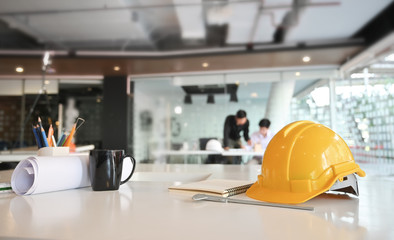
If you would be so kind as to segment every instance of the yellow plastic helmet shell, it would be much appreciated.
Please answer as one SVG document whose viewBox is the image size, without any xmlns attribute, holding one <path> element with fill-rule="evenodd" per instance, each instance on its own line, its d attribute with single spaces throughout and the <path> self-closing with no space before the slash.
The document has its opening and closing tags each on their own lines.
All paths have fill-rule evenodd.
<svg viewBox="0 0 394 240">
<path fill-rule="evenodd" d="M 264 155 L 261 172 L 256 182 L 250 187 L 246 193 L 251 198 L 267 202 L 295 204 L 304 202 L 318 195 L 327 191 L 338 179 L 342 181 L 343 177 L 356 172 L 359 176 L 364 177 L 365 173 L 355 162 L 352 154 L 349 148 L 343 139 L 333 131 L 323 125 L 308 121 L 298 121 L 289 124 L 279 131 L 272 139 L 268 145 Z"/>
</svg>

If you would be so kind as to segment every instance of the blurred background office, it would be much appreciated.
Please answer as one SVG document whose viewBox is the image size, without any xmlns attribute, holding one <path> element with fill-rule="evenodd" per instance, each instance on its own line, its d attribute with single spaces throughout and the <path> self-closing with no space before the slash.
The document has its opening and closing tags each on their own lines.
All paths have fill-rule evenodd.
<svg viewBox="0 0 394 240">
<path fill-rule="evenodd" d="M 31 125 L 39 115 L 47 126 L 53 122 L 57 134 L 65 129 L 70 107 L 87 121 L 75 137 L 76 146 L 92 144 L 97 148 L 125 148 L 140 162 L 199 163 L 201 159 L 190 156 L 158 155 L 157 152 L 168 150 L 202 150 L 201 140 L 214 138 L 222 141 L 224 118 L 242 108 L 248 113 L 250 132 L 258 131 L 258 122 L 265 117 L 271 120 L 270 130 L 276 132 L 288 123 L 298 120 L 312 120 L 330 127 L 346 140 L 357 161 L 384 164 L 394 162 L 394 4 L 392 0 L 309 0 L 152 0 L 32 1 L 2 0 L 0 6 L 0 149 L 9 153 L 35 146 Z"/>
</svg>

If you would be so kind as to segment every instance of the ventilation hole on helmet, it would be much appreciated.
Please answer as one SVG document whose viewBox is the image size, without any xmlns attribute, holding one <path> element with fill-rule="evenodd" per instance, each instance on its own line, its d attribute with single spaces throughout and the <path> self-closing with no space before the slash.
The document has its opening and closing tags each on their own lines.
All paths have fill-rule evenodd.
<svg viewBox="0 0 394 240">
<path fill-rule="evenodd" d="M 345 181 L 349 179 L 346 177 L 343 178 L 344 182 Z"/>
</svg>

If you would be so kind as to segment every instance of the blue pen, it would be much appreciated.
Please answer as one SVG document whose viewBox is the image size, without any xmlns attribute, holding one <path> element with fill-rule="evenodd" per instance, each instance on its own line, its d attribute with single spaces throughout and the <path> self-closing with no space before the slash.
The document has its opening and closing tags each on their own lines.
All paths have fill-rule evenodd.
<svg viewBox="0 0 394 240">
<path fill-rule="evenodd" d="M 57 146 L 59 147 L 63 146 L 61 145 L 65 138 L 65 134 L 63 133 L 61 137 L 59 139 L 57 143 Z"/>
<path fill-rule="evenodd" d="M 37 123 L 37 125 L 35 129 L 36 132 L 40 143 L 40 148 L 44 147 L 44 142 L 42 138 L 42 136 L 39 125 Z"/>
<path fill-rule="evenodd" d="M 45 131 L 41 126 L 41 133 L 43 138 L 44 146 L 44 147 L 48 147 L 49 146 L 46 135 Z"/>
<path fill-rule="evenodd" d="M 35 137 L 38 148 L 39 148 L 43 147 L 41 146 L 41 142 L 36 130 L 36 127 L 32 126 L 34 135 Z"/>
<path fill-rule="evenodd" d="M 67 135 L 64 135 L 64 138 L 62 142 L 61 141 L 61 146 L 64 146 L 65 143 L 67 138 Z"/>
</svg>

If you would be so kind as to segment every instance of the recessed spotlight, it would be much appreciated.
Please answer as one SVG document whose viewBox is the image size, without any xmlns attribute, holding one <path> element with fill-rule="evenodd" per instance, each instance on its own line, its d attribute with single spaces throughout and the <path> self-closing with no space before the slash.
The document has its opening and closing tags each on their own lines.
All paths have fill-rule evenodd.
<svg viewBox="0 0 394 240">
<path fill-rule="evenodd" d="M 251 93 L 251 95 L 252 98 L 257 98 L 258 96 L 259 95 L 255 92 Z"/>
<path fill-rule="evenodd" d="M 308 56 L 304 56 L 302 59 L 303 62 L 310 62 L 311 58 Z"/>
<path fill-rule="evenodd" d="M 180 106 L 176 106 L 174 109 L 175 114 L 181 114 L 182 112 L 182 107 Z"/>
<path fill-rule="evenodd" d="M 297 77 L 301 75 L 300 72 L 295 72 L 295 76 L 297 76 Z"/>
<path fill-rule="evenodd" d="M 120 67 L 118 66 L 114 66 L 113 70 L 114 68 L 114 71 L 119 71 L 120 69 Z"/>
<path fill-rule="evenodd" d="M 16 72 L 20 73 L 24 72 L 24 68 L 20 66 L 16 67 L 15 70 Z"/>
<path fill-rule="evenodd" d="M 349 76 L 353 79 L 362 78 L 374 78 L 375 76 L 375 74 L 373 73 L 354 73 Z"/>
<path fill-rule="evenodd" d="M 209 67 L 209 63 L 207 62 L 203 62 L 202 65 L 202 67 L 206 68 Z"/>
</svg>

